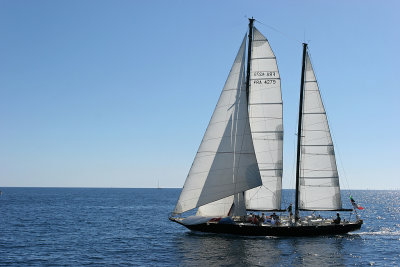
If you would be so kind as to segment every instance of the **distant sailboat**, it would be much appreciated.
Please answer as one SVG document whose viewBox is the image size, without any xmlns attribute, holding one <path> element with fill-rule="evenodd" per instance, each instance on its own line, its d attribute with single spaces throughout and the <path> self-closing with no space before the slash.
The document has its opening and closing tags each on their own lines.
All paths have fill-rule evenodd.
<svg viewBox="0 0 400 267">
<path fill-rule="evenodd" d="M 323 103 L 307 49 L 307 44 L 303 44 L 303 52 L 298 131 L 295 212 L 294 216 L 265 218 L 248 218 L 247 211 L 281 211 L 283 155 L 283 132 L 282 99 L 279 73 L 275 56 L 267 40 L 253 25 L 254 19 L 250 19 L 248 39 L 247 64 L 245 60 L 246 48 L 246 36 L 242 43 L 200 146 L 186 180 L 180 196 L 170 220 L 196 231 L 247 235 L 296 236 L 341 234 L 360 229 L 363 221 L 357 217 L 356 221 L 352 222 L 319 218 L 312 216 L 300 218 L 300 211 L 353 211 L 342 207 L 338 175 L 333 144 Z M 197 207 L 197 215 L 184 218 L 178 216 Z"/>
</svg>

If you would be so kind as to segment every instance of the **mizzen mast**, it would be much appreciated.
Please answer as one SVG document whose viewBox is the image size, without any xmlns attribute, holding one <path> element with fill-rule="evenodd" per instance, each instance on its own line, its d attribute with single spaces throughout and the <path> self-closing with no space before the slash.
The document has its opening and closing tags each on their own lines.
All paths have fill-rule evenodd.
<svg viewBox="0 0 400 267">
<path fill-rule="evenodd" d="M 299 114 L 298 124 L 297 139 L 297 154 L 296 175 L 296 186 L 295 207 L 295 220 L 297 221 L 299 218 L 299 202 L 300 170 L 300 159 L 301 155 L 300 151 L 301 147 L 302 129 L 302 115 L 303 109 L 304 89 L 305 67 L 305 62 L 307 50 L 307 44 L 303 42 L 303 48 L 302 67 L 301 80 L 300 93 Z"/>
</svg>

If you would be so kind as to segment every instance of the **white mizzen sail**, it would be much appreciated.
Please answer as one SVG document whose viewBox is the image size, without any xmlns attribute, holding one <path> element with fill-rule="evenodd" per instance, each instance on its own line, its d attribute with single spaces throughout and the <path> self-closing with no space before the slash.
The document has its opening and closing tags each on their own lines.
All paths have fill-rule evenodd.
<svg viewBox="0 0 400 267">
<path fill-rule="evenodd" d="M 245 53 L 246 39 L 244 38 L 220 97 L 187 178 L 175 209 L 173 213 L 181 213 L 192 209 L 227 197 L 261 185 L 261 180 L 254 151 L 252 139 L 250 135 L 245 84 L 245 73 L 244 69 L 245 61 Z"/>
<path fill-rule="evenodd" d="M 323 103 L 320 94 L 317 82 L 308 53 L 307 52 L 305 64 L 304 93 L 302 119 L 303 123 L 302 126 L 300 178 L 299 193 L 300 197 L 299 208 L 307 210 L 336 210 L 342 208 L 338 173 L 336 163 L 333 144 Z"/>
<path fill-rule="evenodd" d="M 246 192 L 246 205 L 247 209 L 256 210 L 273 210 L 280 209 L 281 205 L 283 146 L 283 118 L 281 88 L 280 78 L 276 59 L 267 39 L 254 27 L 251 63 L 250 91 L 249 104 L 249 117 L 254 147 L 263 184 L 262 186 L 252 189 Z"/>
</svg>

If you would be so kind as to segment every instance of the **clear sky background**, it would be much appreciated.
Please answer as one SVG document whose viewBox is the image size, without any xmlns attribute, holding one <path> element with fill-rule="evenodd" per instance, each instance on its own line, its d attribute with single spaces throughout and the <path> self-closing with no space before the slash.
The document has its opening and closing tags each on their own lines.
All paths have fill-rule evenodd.
<svg viewBox="0 0 400 267">
<path fill-rule="evenodd" d="M 182 187 L 248 25 L 247 17 L 254 16 L 260 23 L 254 24 L 268 38 L 277 57 L 282 81 L 284 108 L 284 188 L 294 187 L 295 139 L 300 81 L 302 42 L 308 41 L 314 67 L 325 103 L 334 140 L 343 189 L 400 189 L 399 165 L 400 139 L 400 66 L 400 1 L 349 1 L 143 1 L 34 1 L 0 0 L 0 186 L 111 187 L 157 187 L 157 180 L 163 187 Z"/>
</svg>

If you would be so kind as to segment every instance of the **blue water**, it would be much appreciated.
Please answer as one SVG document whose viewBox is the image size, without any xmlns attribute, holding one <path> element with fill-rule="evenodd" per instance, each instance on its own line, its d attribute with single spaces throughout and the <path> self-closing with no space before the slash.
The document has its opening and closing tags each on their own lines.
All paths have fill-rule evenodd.
<svg viewBox="0 0 400 267">
<path fill-rule="evenodd" d="M 179 195 L 180 189 L 87 189 L 65 188 L 2 188 L 3 193 L 0 197 L 0 266 L 82 266 L 86 265 L 101 266 L 229 266 L 301 266 L 396 265 L 400 265 L 400 191 L 353 191 L 352 196 L 366 209 L 361 212 L 364 223 L 360 231 L 343 236 L 300 238 L 243 237 L 236 236 L 192 233 L 181 226 L 168 220 L 168 213 L 172 211 Z M 293 194 L 293 190 L 284 190 L 284 199 L 288 200 Z M 344 197 L 343 202 L 349 207 L 348 199 Z M 349 218 L 343 214 L 342 218 Z"/>
</svg>

